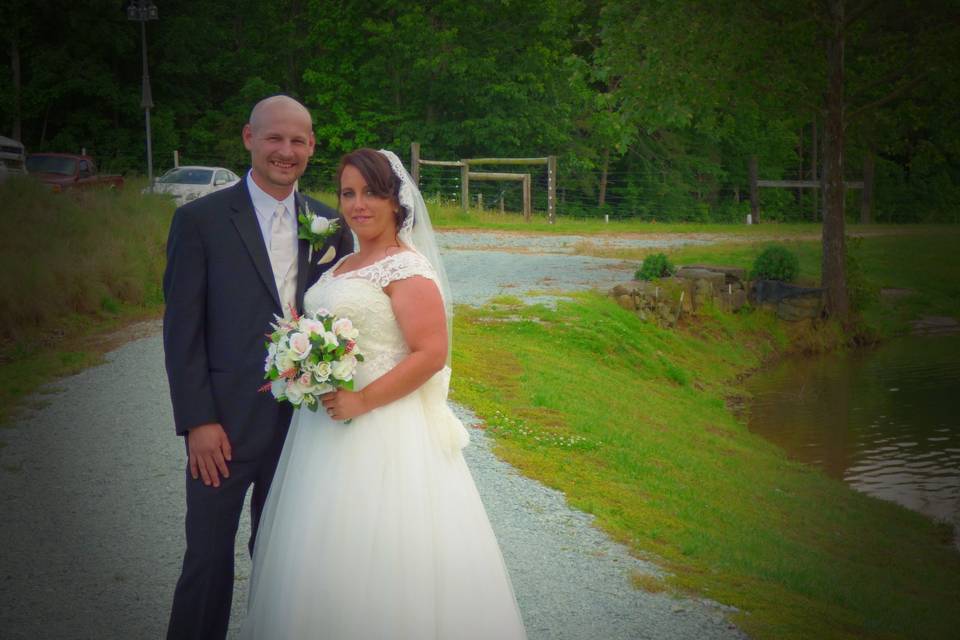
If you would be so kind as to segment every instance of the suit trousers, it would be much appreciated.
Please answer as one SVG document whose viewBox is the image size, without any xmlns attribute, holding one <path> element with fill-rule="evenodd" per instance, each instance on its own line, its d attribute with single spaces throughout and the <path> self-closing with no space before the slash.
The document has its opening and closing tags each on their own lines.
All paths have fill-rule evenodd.
<svg viewBox="0 0 960 640">
<path fill-rule="evenodd" d="M 181 574 L 176 586 L 167 634 L 167 640 L 217 640 L 225 638 L 228 630 L 234 586 L 235 539 L 247 491 L 253 486 L 251 501 L 251 536 L 247 547 L 252 557 L 257 528 L 282 448 L 283 438 L 278 438 L 271 452 L 254 460 L 227 462 L 230 478 L 221 478 L 220 487 L 206 486 L 201 479 L 192 479 L 188 466 L 186 473 L 187 515 L 185 520 L 186 548 Z"/>
</svg>

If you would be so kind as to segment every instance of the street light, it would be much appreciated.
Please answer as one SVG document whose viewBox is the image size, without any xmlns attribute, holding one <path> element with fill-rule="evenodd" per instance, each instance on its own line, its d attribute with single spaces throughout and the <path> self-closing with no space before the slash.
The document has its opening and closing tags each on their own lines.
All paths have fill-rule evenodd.
<svg viewBox="0 0 960 640">
<path fill-rule="evenodd" d="M 146 33 L 145 27 L 147 20 L 158 20 L 158 9 L 150 0 L 131 0 L 127 7 L 127 14 L 128 20 L 141 22 L 143 68 L 141 107 L 145 110 L 147 157 L 148 183 L 152 188 L 153 179 L 152 147 L 150 121 L 150 110 L 153 106 L 152 96 L 148 71 L 147 56 Z"/>
</svg>

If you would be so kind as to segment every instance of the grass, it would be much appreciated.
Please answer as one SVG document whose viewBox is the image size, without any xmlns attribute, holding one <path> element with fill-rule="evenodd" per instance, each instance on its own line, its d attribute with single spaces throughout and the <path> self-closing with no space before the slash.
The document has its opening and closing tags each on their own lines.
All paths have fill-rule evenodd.
<svg viewBox="0 0 960 640">
<path fill-rule="evenodd" d="M 855 240 L 852 250 L 860 265 L 869 294 L 861 311 L 866 324 L 883 337 L 905 332 L 909 327 L 909 321 L 924 315 L 944 315 L 960 318 L 960 262 L 955 258 L 960 241 L 960 228 L 953 226 L 925 225 L 905 228 L 897 233 L 856 226 L 853 231 L 863 234 Z M 577 253 L 642 262 L 648 254 L 664 252 L 675 265 L 710 263 L 751 269 L 755 258 L 771 240 L 742 238 L 737 240 L 708 245 L 688 245 L 671 249 L 611 248 L 590 240 L 582 241 L 575 246 Z M 821 244 L 819 240 L 797 240 L 788 233 L 778 241 L 798 256 L 800 268 L 797 283 L 808 286 L 819 286 L 821 270 Z M 880 296 L 880 291 L 885 289 L 900 289 L 903 296 Z"/>
<path fill-rule="evenodd" d="M 673 574 L 664 581 L 667 588 L 701 594 L 741 609 L 735 622 L 756 638 L 951 638 L 960 624 L 960 555 L 949 546 L 949 531 L 920 515 L 858 493 L 807 466 L 788 461 L 779 449 L 747 431 L 726 406 L 725 398 L 740 392 L 733 380 L 789 344 L 782 326 L 766 313 L 708 314 L 702 321 L 671 332 L 643 322 L 602 296 L 586 294 L 572 296 L 554 310 L 505 298 L 484 309 L 461 308 L 456 320 L 454 396 L 484 417 L 499 455 L 528 475 L 564 492 L 572 506 L 595 515 L 599 526 L 640 555 L 654 555 Z M 635 583 L 641 588 L 651 580 L 637 577 Z"/>
<path fill-rule="evenodd" d="M 12 179 L 0 185 L 0 201 L 4 202 L 5 214 L 0 219 L 0 301 L 0 424 L 6 419 L 18 399 L 50 379 L 72 373 L 95 362 L 106 345 L 93 337 L 137 320 L 158 315 L 162 304 L 161 279 L 165 261 L 165 242 L 174 207 L 169 200 L 156 196 L 141 196 L 139 182 L 129 180 L 123 192 L 86 192 L 53 194 L 34 180 Z"/>
<path fill-rule="evenodd" d="M 788 461 L 777 448 L 750 434 L 728 409 L 726 399 L 739 393 L 736 377 L 792 344 L 783 327 L 765 313 L 709 314 L 700 323 L 669 332 L 647 324 L 598 295 L 577 295 L 552 310 L 505 297 L 486 309 L 462 309 L 456 320 L 455 396 L 484 416 L 499 453 L 525 473 L 565 492 L 572 505 L 596 515 L 600 526 L 638 553 L 655 555 L 673 574 L 664 580 L 634 575 L 637 588 L 693 591 L 740 608 L 737 623 L 757 638 L 951 637 L 958 625 L 960 559 L 946 544 L 949 531 L 910 511 L 857 494 L 813 469 Z M 96 336 L 159 312 L 164 243 L 173 206 L 161 197 L 142 197 L 135 183 L 119 194 L 52 195 L 30 182 L 10 181 L 0 188 L 7 212 L 0 222 L 0 300 L 0 415 L 40 383 L 91 364 L 106 347 Z M 437 227 L 573 233 L 602 237 L 608 233 L 725 233 L 732 241 L 719 246 L 682 248 L 673 255 L 674 262 L 716 261 L 747 266 L 766 237 L 787 238 L 801 257 L 801 278 L 816 280 L 819 260 L 816 225 L 723 226 L 561 220 L 553 226 L 489 212 L 467 212 L 433 206 Z M 917 289 L 896 308 L 902 314 L 937 311 L 956 315 L 958 277 L 951 253 L 957 231 L 929 233 L 918 227 L 908 231 L 877 228 L 881 236 L 864 241 L 861 260 L 875 285 Z"/>
</svg>

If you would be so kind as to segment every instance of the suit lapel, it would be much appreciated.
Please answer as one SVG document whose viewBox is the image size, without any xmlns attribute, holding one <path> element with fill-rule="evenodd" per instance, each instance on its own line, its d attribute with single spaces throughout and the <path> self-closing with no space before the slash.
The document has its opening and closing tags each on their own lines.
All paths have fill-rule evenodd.
<svg viewBox="0 0 960 640">
<path fill-rule="evenodd" d="M 282 309 L 275 283 L 268 253 L 265 242 L 260 229 L 259 224 L 246 184 L 246 180 L 242 179 L 234 189 L 234 195 L 231 218 L 264 284 L 273 298 L 277 309 Z"/>
<path fill-rule="evenodd" d="M 309 241 L 302 239 L 298 239 L 298 253 L 297 258 L 298 262 L 296 296 L 296 302 L 298 309 L 303 310 L 303 300 L 306 289 L 309 283 L 312 269 L 310 258 Z M 303 196 L 299 192 L 295 192 L 295 229 L 299 229 L 299 214 L 303 211 L 305 204 Z"/>
</svg>

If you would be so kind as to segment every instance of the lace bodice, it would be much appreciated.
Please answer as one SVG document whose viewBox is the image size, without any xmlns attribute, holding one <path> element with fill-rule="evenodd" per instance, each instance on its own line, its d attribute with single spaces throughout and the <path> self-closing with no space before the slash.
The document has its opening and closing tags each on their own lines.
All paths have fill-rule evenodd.
<svg viewBox="0 0 960 640">
<path fill-rule="evenodd" d="M 427 259 L 414 251 L 404 251 L 386 257 L 370 265 L 338 275 L 334 273 L 347 256 L 343 257 L 316 282 L 305 294 L 304 305 L 307 314 L 323 308 L 340 317 L 348 317 L 359 331 L 358 346 L 365 359 L 358 367 L 355 378 L 358 389 L 387 372 L 405 357 L 409 352 L 392 309 L 390 299 L 382 289 L 395 281 L 417 276 L 425 277 L 436 282 L 436 274 Z"/>
</svg>

